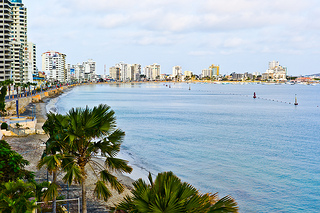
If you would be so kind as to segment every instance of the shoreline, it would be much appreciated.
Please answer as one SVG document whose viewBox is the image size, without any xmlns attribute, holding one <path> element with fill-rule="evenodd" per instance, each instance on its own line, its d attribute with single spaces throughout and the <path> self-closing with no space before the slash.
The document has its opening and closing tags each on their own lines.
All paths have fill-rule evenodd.
<svg viewBox="0 0 320 213">
<path fill-rule="evenodd" d="M 30 164 L 25 169 L 35 172 L 36 180 L 46 180 L 47 175 L 45 169 L 37 170 L 37 164 L 39 161 L 45 148 L 44 144 L 48 137 L 46 134 L 34 134 L 23 137 L 3 137 L 3 140 L 6 140 L 13 150 L 17 151 L 18 153 L 22 155 L 24 159 L 28 160 Z M 96 178 L 92 171 L 88 171 L 88 177 L 86 183 L 87 190 L 87 194 L 88 210 L 91 209 L 93 210 L 89 212 L 95 212 L 96 207 L 99 206 L 100 210 L 103 208 L 113 206 L 117 203 L 121 201 L 126 195 L 131 194 L 130 190 L 132 189 L 134 180 L 124 174 L 118 173 L 114 174 L 123 185 L 125 189 L 123 193 L 119 194 L 114 190 L 110 190 L 113 195 L 107 202 L 101 201 L 96 199 L 93 194 L 93 190 L 95 186 L 95 182 Z M 64 92 L 51 97 L 44 98 L 41 102 L 35 103 L 31 103 L 27 106 L 24 114 L 28 114 L 32 106 L 36 106 L 36 116 L 37 120 L 36 129 L 42 129 L 43 124 L 46 120 L 47 108 L 48 104 L 52 101 L 59 98 L 63 94 L 65 94 L 71 91 L 74 87 L 64 90 Z M 97 161 L 103 164 L 103 159 L 94 159 Z M 62 184 L 62 173 L 58 177 L 58 178 Z M 76 197 L 81 197 L 80 194 L 75 193 Z M 49 173 L 49 180 L 51 179 L 51 175 Z M 76 184 L 72 184 L 76 186 Z"/>
</svg>

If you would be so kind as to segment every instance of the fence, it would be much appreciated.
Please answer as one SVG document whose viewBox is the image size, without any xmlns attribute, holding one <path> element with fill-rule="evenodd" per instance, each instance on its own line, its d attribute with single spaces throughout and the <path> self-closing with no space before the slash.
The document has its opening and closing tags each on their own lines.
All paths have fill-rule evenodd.
<svg viewBox="0 0 320 213">
<path fill-rule="evenodd" d="M 76 199 L 71 199 L 57 200 L 57 207 L 60 207 L 61 209 L 64 213 L 76 213 L 76 212 L 80 213 L 80 198 L 74 198 Z M 35 213 L 38 213 L 38 209 L 39 211 L 39 213 L 41 212 L 51 212 L 51 207 L 48 206 L 48 203 L 51 203 L 53 202 L 51 201 L 47 201 L 49 202 L 47 203 L 44 202 L 36 202 L 37 208 L 35 209 Z M 58 204 L 61 203 L 63 204 Z"/>
</svg>

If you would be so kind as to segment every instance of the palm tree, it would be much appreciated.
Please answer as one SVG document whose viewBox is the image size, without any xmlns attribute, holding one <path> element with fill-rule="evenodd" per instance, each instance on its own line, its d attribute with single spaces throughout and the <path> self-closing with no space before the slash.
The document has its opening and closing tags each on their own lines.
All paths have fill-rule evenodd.
<svg viewBox="0 0 320 213">
<path fill-rule="evenodd" d="M 56 115 L 50 112 L 47 116 L 47 120 L 43 126 L 44 131 L 50 136 L 46 142 L 46 148 L 38 164 L 39 169 L 46 165 L 48 172 L 53 175 L 53 180 L 46 191 L 44 195 L 44 201 L 47 202 L 52 200 L 52 209 L 53 213 L 56 213 L 57 206 L 56 205 L 56 200 L 58 193 L 59 186 L 57 183 L 57 174 L 62 168 L 62 162 L 64 158 L 63 154 L 58 154 L 61 152 L 61 148 L 59 145 L 63 140 L 62 135 L 63 129 L 59 128 L 64 125 L 63 123 L 65 120 L 65 116 L 60 115 Z"/>
<path fill-rule="evenodd" d="M 54 126 L 51 137 L 55 137 L 55 143 L 61 148 L 60 153 L 63 154 L 61 164 L 63 169 L 66 173 L 63 180 L 70 185 L 74 182 L 81 184 L 82 192 L 82 212 L 87 213 L 86 198 L 86 189 L 85 185 L 87 176 L 86 168 L 91 168 L 93 172 L 98 178 L 94 192 L 97 197 L 106 201 L 111 195 L 111 193 L 105 184 L 109 183 L 111 187 L 115 189 L 120 193 L 123 191 L 123 186 L 112 173 L 113 171 L 130 173 L 133 169 L 127 165 L 127 161 L 115 157 L 120 149 L 125 133 L 116 127 L 114 112 L 108 105 L 101 105 L 92 109 L 87 108 L 73 108 L 64 116 L 57 114 L 49 114 L 50 120 L 45 123 L 44 126 Z M 101 165 L 96 158 L 99 153 L 106 159 L 104 165 Z M 98 174 L 93 168 L 95 167 L 101 171 Z"/>
<path fill-rule="evenodd" d="M 17 92 L 17 98 L 19 98 L 19 87 L 21 87 L 21 83 L 15 83 L 15 87 Z"/>
<path fill-rule="evenodd" d="M 196 188 L 187 183 L 183 182 L 171 172 L 165 172 L 163 173 L 159 173 L 154 182 L 153 181 L 151 174 L 149 174 L 149 178 L 150 184 L 146 184 L 142 179 L 140 179 L 133 183 L 134 187 L 132 191 L 133 196 L 128 196 L 119 204 L 113 209 L 113 212 L 133 212 L 137 213 L 152 212 L 157 212 L 161 213 L 168 212 L 182 213 L 186 212 L 209 213 L 227 213 L 238 212 L 238 208 L 236 202 L 229 195 L 219 200 L 216 193 L 215 195 L 207 194 L 201 195 Z"/>
</svg>

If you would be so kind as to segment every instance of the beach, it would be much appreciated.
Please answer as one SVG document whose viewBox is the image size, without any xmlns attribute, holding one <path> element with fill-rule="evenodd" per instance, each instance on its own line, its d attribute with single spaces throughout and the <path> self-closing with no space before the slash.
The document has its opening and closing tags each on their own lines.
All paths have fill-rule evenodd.
<svg viewBox="0 0 320 213">
<path fill-rule="evenodd" d="M 38 170 L 37 165 L 45 149 L 45 142 L 49 137 L 45 134 L 35 134 L 24 137 L 4 137 L 3 139 L 7 141 L 12 148 L 24 157 L 24 159 L 28 160 L 30 164 L 25 169 L 35 172 L 35 177 L 38 182 L 45 181 L 47 178 L 47 173 L 45 168 Z M 120 182 L 125 186 L 125 190 L 122 194 L 118 194 L 115 190 L 111 190 L 113 196 L 106 202 L 95 199 L 93 195 L 93 190 L 95 186 L 96 177 L 91 170 L 88 170 L 86 183 L 87 187 L 87 196 L 88 212 L 103 212 L 107 207 L 112 206 L 120 201 L 126 195 L 130 194 L 130 190 L 132 187 L 132 183 L 134 180 L 124 175 L 119 173 L 115 174 Z M 54 99 L 59 98 L 59 94 L 58 96 L 49 97 L 44 99 L 38 103 L 32 103 L 28 105 L 25 114 L 29 113 L 28 112 L 28 108 L 31 108 L 32 106 L 36 106 L 36 116 L 37 120 L 36 129 L 40 129 L 46 120 L 47 104 Z M 75 185 L 78 190 L 74 190 L 68 198 L 76 198 L 81 197 L 81 193 L 80 188 Z M 64 185 L 62 181 L 63 174 L 61 172 L 58 176 L 59 182 L 62 185 Z M 95 159 L 101 164 L 103 164 L 103 159 Z M 65 193 L 65 189 L 61 188 L 61 194 Z M 48 176 L 50 181 L 52 177 L 50 174 Z M 68 93 L 68 90 L 64 91 Z"/>
</svg>

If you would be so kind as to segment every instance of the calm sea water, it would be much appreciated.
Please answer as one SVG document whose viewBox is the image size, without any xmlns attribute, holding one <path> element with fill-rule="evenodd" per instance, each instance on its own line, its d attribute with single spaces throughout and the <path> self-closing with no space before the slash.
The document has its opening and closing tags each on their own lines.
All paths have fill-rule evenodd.
<svg viewBox="0 0 320 213">
<path fill-rule="evenodd" d="M 184 181 L 191 183 L 203 193 L 212 192 L 219 192 L 220 196 L 230 195 L 234 197 L 239 204 L 240 212 L 320 212 L 320 85 L 313 86 L 303 85 L 263 85 L 255 84 L 241 85 L 191 84 L 191 91 L 188 84 L 170 84 L 171 88 L 162 84 L 137 84 L 91 85 L 74 88 L 71 92 L 60 97 L 56 104 L 59 112 L 64 113 L 73 107 L 95 106 L 101 103 L 110 105 L 116 113 L 118 126 L 127 133 L 122 149 L 121 157 L 128 159 L 134 168 L 133 178 L 146 177 L 148 170 L 154 174 L 165 171 L 172 171 Z M 297 94 L 299 105 L 293 106 L 295 94 Z M 257 95 L 257 99 L 252 98 L 254 91 Z"/>
</svg>

